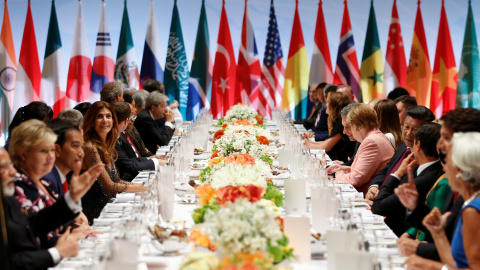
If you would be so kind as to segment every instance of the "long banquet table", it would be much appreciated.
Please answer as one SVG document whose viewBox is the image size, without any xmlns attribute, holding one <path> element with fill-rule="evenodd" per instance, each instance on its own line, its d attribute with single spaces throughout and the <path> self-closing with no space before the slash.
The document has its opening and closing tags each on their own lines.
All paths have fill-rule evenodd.
<svg viewBox="0 0 480 270">
<path fill-rule="evenodd" d="M 108 262 L 105 258 L 106 254 L 111 257 L 112 251 L 111 244 L 115 238 L 129 239 L 131 245 L 130 254 L 138 251 L 138 256 L 133 255 L 129 257 L 135 258 L 130 266 L 123 264 L 122 269 L 178 269 L 183 258 L 196 248 L 191 244 L 174 256 L 164 256 L 152 243 L 152 237 L 145 225 L 155 223 L 157 219 L 142 216 L 144 209 L 142 196 L 131 193 L 123 193 L 117 195 L 116 199 L 105 207 L 100 217 L 94 221 L 93 228 L 103 233 L 99 235 L 97 239 L 80 240 L 80 252 L 76 258 L 64 259 L 55 269 L 118 269 L 118 263 Z M 353 222 L 358 224 L 358 228 L 365 240 L 369 242 L 368 251 L 375 254 L 377 263 L 384 269 L 405 269 L 403 262 L 406 258 L 399 256 L 400 253 L 396 246 L 396 237 L 383 222 L 383 217 L 374 215 L 366 206 L 360 202 L 350 204 L 349 213 Z M 294 269 L 328 269 L 326 257 L 314 253 L 325 254 L 326 241 L 317 241 L 312 237 L 311 249 L 312 253 L 312 260 L 308 263 L 289 262 L 285 263 Z M 194 224 L 191 216 L 197 204 L 184 202 L 175 194 L 173 214 L 174 219 L 184 220 L 186 229 L 190 229 Z M 358 195 L 350 184 L 329 183 L 337 186 L 337 197 L 347 203 Z M 133 182 L 148 182 L 148 172 L 141 172 Z M 300 133 L 305 131 L 300 126 L 295 126 Z M 275 128 L 275 126 L 267 124 L 267 128 Z M 140 222 L 136 222 L 124 222 L 132 219 Z M 311 218 L 311 211 L 306 214 Z M 123 258 L 123 263 L 129 259 Z M 192 177 L 196 172 L 192 171 Z M 173 141 L 179 139 L 174 137 Z M 209 153 L 203 156 L 208 157 Z"/>
</svg>

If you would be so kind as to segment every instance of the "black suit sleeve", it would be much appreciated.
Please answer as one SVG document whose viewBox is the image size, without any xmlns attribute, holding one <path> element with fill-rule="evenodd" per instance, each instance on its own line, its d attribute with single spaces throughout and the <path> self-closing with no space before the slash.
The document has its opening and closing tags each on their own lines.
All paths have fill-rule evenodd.
<svg viewBox="0 0 480 270">
<path fill-rule="evenodd" d="M 439 256 L 436 248 L 434 243 L 425 243 L 421 242 L 418 246 L 416 252 L 417 255 L 422 257 L 425 258 L 437 261 L 440 261 L 440 257 Z"/>
<path fill-rule="evenodd" d="M 44 235 L 73 220 L 80 213 L 73 213 L 68 206 L 65 201 L 64 195 L 62 196 L 51 206 L 43 209 L 36 213 L 30 214 L 28 215 L 30 225 L 35 236 L 39 236 Z"/>
<path fill-rule="evenodd" d="M 139 171 L 146 170 L 154 170 L 155 166 L 154 161 L 143 157 L 138 158 L 136 157 L 129 157 L 123 147 L 131 147 L 128 145 L 117 143 L 115 146 L 118 155 L 117 159 L 115 163 L 117 167 L 123 174 L 121 176 L 123 180 L 130 181 L 137 175 Z"/>
<path fill-rule="evenodd" d="M 46 269 L 55 265 L 52 257 L 48 250 L 38 250 L 36 251 L 32 251 L 18 252 L 13 255 L 13 261 L 14 269 L 19 270 L 23 270 Z"/>
<path fill-rule="evenodd" d="M 150 116 L 148 111 L 144 110 L 138 115 L 134 124 L 138 131 L 139 131 L 140 135 L 146 146 L 150 152 L 155 153 L 156 151 L 157 145 L 162 146 L 168 145 L 169 142 L 173 135 L 174 130 L 166 125 L 162 130 L 159 129 L 157 124 L 154 119 Z"/>
<path fill-rule="evenodd" d="M 394 190 L 406 177 L 405 175 L 400 182 L 395 176 L 390 176 L 386 181 L 384 185 L 380 190 L 376 198 L 373 203 L 372 208 L 372 213 L 379 215 L 386 216 L 397 211 L 405 211 L 405 209 L 399 200 L 396 194 L 394 194 Z"/>
</svg>

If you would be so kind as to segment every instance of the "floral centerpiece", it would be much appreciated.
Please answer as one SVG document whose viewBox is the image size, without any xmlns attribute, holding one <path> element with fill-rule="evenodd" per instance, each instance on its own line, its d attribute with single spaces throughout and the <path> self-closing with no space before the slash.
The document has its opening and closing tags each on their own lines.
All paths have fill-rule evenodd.
<svg viewBox="0 0 480 270">
<path fill-rule="evenodd" d="M 255 135 L 251 134 L 247 134 L 244 132 L 237 132 L 229 134 L 225 134 L 220 138 L 215 141 L 213 148 L 214 153 L 212 154 L 212 158 L 217 156 L 221 156 L 225 157 L 237 153 L 242 154 L 247 153 L 254 157 L 259 157 L 265 155 L 268 151 L 268 146 L 260 142 Z"/>
<path fill-rule="evenodd" d="M 257 137 L 263 136 L 270 140 L 271 136 L 271 133 L 266 129 L 261 127 L 257 127 L 252 125 L 245 125 L 233 124 L 225 127 L 224 135 L 225 134 L 227 134 L 238 133 L 239 131 L 244 132 L 248 132 L 248 134 L 252 134 L 256 136 Z"/>
<path fill-rule="evenodd" d="M 254 109 L 244 104 L 239 104 L 232 106 L 227 112 L 224 117 L 219 119 L 217 124 L 220 128 L 223 124 L 230 124 L 238 120 L 247 120 L 254 125 L 260 126 L 263 125 L 263 120 Z"/>
</svg>

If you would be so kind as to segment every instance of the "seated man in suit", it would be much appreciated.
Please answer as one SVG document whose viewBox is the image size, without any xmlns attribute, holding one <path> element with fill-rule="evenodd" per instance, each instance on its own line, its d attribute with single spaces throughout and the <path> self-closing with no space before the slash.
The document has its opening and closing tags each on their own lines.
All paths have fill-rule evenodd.
<svg viewBox="0 0 480 270">
<path fill-rule="evenodd" d="M 311 129 L 315 126 L 315 122 L 317 118 L 319 112 L 322 108 L 323 104 L 325 104 L 325 98 L 323 94 L 323 100 L 319 100 L 319 95 L 317 95 L 317 90 L 318 92 L 321 88 L 322 94 L 324 88 L 327 84 L 323 82 L 317 85 L 315 84 L 310 86 L 309 91 L 309 98 L 312 103 L 314 103 L 314 105 L 311 112 L 307 118 L 306 119 L 296 120 L 294 121 L 292 120 L 294 124 L 303 124 L 303 125 L 307 131 Z"/>
<path fill-rule="evenodd" d="M 118 101 L 113 103 L 113 108 L 117 117 L 119 132 L 120 130 L 120 135 L 116 143 L 115 148 L 117 152 L 117 159 L 115 163 L 120 175 L 121 179 L 128 181 L 133 180 L 138 175 L 139 171 L 146 170 L 157 170 L 159 165 L 159 160 L 153 155 L 151 159 L 144 157 L 142 157 L 130 138 L 126 130 L 129 124 L 132 115 L 131 110 L 132 105 L 125 102 Z"/>
<path fill-rule="evenodd" d="M 399 146 L 390 160 L 383 169 L 376 174 L 372 180 L 368 191 L 365 197 L 365 202 L 371 205 L 378 194 L 380 188 L 387 179 L 389 178 L 390 174 L 395 173 L 404 159 L 411 153 L 411 150 L 416 133 L 419 127 L 426 123 L 433 121 L 436 118 L 431 110 L 423 106 L 414 106 L 407 110 L 404 124 L 402 130 L 402 135 L 405 143 Z"/>
<path fill-rule="evenodd" d="M 17 172 L 13 165 L 7 152 L 2 148 L 0 148 L 0 180 L 2 184 L 3 192 L 3 199 L 9 247 L 15 269 L 46 269 L 55 265 L 63 258 L 76 256 L 78 252 L 78 240 L 84 237 L 87 232 L 83 230 L 76 230 L 71 233 L 69 229 L 59 238 L 55 246 L 47 250 L 41 249 L 36 237 L 44 235 L 74 219 L 81 210 L 80 200 L 103 170 L 104 164 L 99 164 L 93 166 L 87 171 L 80 175 L 79 174 L 82 163 L 78 162 L 75 167 L 75 171 L 72 177 L 72 183 L 70 191 L 60 198 L 52 206 L 45 208 L 38 212 L 27 216 L 21 211 L 19 203 L 13 196 L 14 192 L 14 177 Z"/>
<path fill-rule="evenodd" d="M 48 187 L 51 188 L 59 186 L 58 190 L 54 190 L 54 193 L 62 196 L 69 191 L 69 187 L 67 179 L 67 175 L 74 170 L 74 167 L 77 162 L 82 162 L 84 157 L 83 145 L 84 143 L 83 135 L 77 127 L 66 125 L 60 120 L 58 121 L 52 120 L 48 125 L 55 133 L 58 137 L 55 143 L 55 164 L 50 173 L 49 173 L 41 178 L 53 184 Z M 80 214 L 75 218 L 74 223 L 76 225 L 88 225 L 88 219 L 81 211 Z"/>
<path fill-rule="evenodd" d="M 323 141 L 329 136 L 328 125 L 328 115 L 326 112 L 326 101 L 328 94 L 337 90 L 337 86 L 332 84 L 328 84 L 322 89 L 317 89 L 317 95 L 319 100 L 323 100 L 325 101 L 319 111 L 314 122 L 314 125 L 312 129 L 312 132 L 308 132 L 303 134 L 303 138 L 309 138 L 314 137 L 316 141 Z"/>
<path fill-rule="evenodd" d="M 432 238 L 427 229 L 422 225 L 423 218 L 433 209 L 425 204 L 420 204 L 418 201 L 417 189 L 415 185 L 402 184 L 395 192 L 404 206 L 408 209 L 406 222 L 425 233 L 424 241 L 421 242 L 413 239 L 406 233 L 401 236 L 398 241 L 398 247 L 401 251 L 403 256 L 409 256 L 415 254 L 424 258 L 436 260 L 440 260 Z M 450 149 L 451 145 L 451 140 L 455 132 L 480 132 L 480 111 L 472 108 L 459 108 L 450 111 L 441 118 L 443 124 L 440 131 L 441 135 L 437 144 L 437 148 L 440 156 L 440 160 L 445 163 L 444 158 Z M 443 214 L 448 211 L 453 214 L 448 218 L 445 231 L 447 238 L 451 241 L 464 201 L 462 197 L 451 191 L 444 199 L 443 206 L 437 206 L 441 209 Z M 434 188 L 428 196 L 435 196 L 436 191 Z M 443 176 L 437 180 L 444 181 L 448 179 Z"/>
<path fill-rule="evenodd" d="M 380 189 L 379 193 L 372 205 L 372 213 L 385 216 L 385 222 L 397 236 L 401 235 L 410 227 L 404 221 L 406 210 L 393 190 L 400 184 L 408 183 L 407 169 L 418 167 L 415 171 L 415 182 L 419 194 L 418 199 L 419 203 L 423 204 L 429 191 L 436 181 L 443 173 L 442 163 L 440 163 L 436 145 L 440 137 L 440 125 L 435 123 L 426 123 L 419 128 L 415 135 L 413 146 L 413 153 L 404 159 L 402 163 L 395 173 L 391 174 Z"/>
<path fill-rule="evenodd" d="M 138 114 L 134 124 L 147 148 L 151 152 L 155 154 L 158 146 L 164 146 L 168 144 L 174 133 L 174 127 L 172 123 L 175 117 L 173 112 L 167 109 L 167 103 L 169 98 L 163 94 L 156 92 L 151 92 L 146 100 L 146 107 Z M 155 120 L 159 119 L 164 118 L 166 120 L 164 129 L 160 130 Z"/>
</svg>

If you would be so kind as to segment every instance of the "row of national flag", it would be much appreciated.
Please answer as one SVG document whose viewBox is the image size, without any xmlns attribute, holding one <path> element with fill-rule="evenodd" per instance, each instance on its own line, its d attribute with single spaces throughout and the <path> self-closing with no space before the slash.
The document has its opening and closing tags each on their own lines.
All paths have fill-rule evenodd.
<svg viewBox="0 0 480 270">
<path fill-rule="evenodd" d="M 109 81 L 120 81 L 129 87 L 140 88 L 148 78 L 164 82 L 166 94 L 173 100 L 179 100 L 179 109 L 187 120 L 192 120 L 203 107 L 210 108 L 215 118 L 222 117 L 229 107 L 239 102 L 247 104 L 258 110 L 260 115 L 270 118 L 273 108 L 281 108 L 290 112 L 292 118 L 305 118 L 307 114 L 309 85 L 323 82 L 350 85 L 359 102 L 367 102 L 374 98 L 385 98 L 388 91 L 400 86 L 405 88 L 417 98 L 419 104 L 428 106 L 439 116 L 458 105 L 479 108 L 480 86 L 480 63 L 473 16 L 470 0 L 459 74 L 456 68 L 445 8 L 442 0 L 440 24 L 433 71 L 431 70 L 419 0 L 409 63 L 406 63 L 398 13 L 394 0 L 385 61 L 383 64 L 373 2 L 371 3 L 364 49 L 360 69 L 358 64 L 347 0 L 345 2 L 336 66 L 332 68 L 325 22 L 321 0 L 319 2 L 311 62 L 309 66 L 300 19 L 297 0 L 286 68 L 283 64 L 283 54 L 273 0 L 270 5 L 267 39 L 262 62 L 259 56 L 246 0 L 243 19 L 238 61 L 236 61 L 224 1 L 222 7 L 215 59 L 214 65 L 209 50 L 209 34 L 204 0 L 202 2 L 192 63 L 189 70 L 178 7 L 175 0 L 169 36 L 165 69 L 159 64 L 160 41 L 152 0 L 150 10 L 141 70 L 139 74 L 128 15 L 127 4 L 125 0 L 120 37 L 116 61 L 113 60 L 112 44 L 105 14 L 105 2 L 101 1 L 101 13 L 93 65 L 90 59 L 81 2 L 78 6 L 73 45 L 68 70 L 63 66 L 64 59 L 54 0 L 52 4 L 43 67 L 40 71 L 32 13 L 29 1 L 18 65 L 16 60 L 9 15 L 6 0 L 0 40 L 1 133 L 6 134 L 8 123 L 18 109 L 32 101 L 41 100 L 53 107 L 55 115 L 65 108 L 71 108 L 82 101 L 97 101 L 103 84 Z"/>
</svg>

